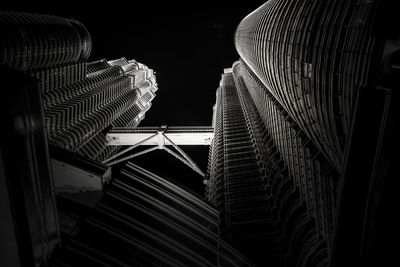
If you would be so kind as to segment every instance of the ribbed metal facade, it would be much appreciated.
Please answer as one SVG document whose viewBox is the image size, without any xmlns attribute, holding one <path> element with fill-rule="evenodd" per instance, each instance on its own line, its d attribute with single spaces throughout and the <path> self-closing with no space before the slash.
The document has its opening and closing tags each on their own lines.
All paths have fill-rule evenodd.
<svg viewBox="0 0 400 267">
<path fill-rule="evenodd" d="M 253 264 L 219 237 L 219 213 L 204 201 L 170 182 L 136 165 L 128 163 L 119 172 L 114 174 L 110 184 L 106 185 L 102 199 L 93 207 L 78 201 L 70 194 L 58 194 L 58 201 L 61 230 L 65 241 L 62 247 L 56 251 L 52 259 L 51 266 L 79 266 L 83 264 L 89 266 L 242 266 L 253 266 Z M 83 162 L 79 161 L 82 169 L 86 169 Z M 98 171 L 102 172 L 102 166 L 98 165 Z"/>
<path fill-rule="evenodd" d="M 50 143 L 79 153 L 94 159 L 101 161 L 110 155 L 116 148 L 106 146 L 105 134 L 100 131 L 113 126 L 123 126 L 136 127 L 144 117 L 144 113 L 151 107 L 151 101 L 155 96 L 157 85 L 152 71 L 142 64 L 122 58 L 114 61 L 99 61 L 88 63 L 89 69 L 87 76 L 84 80 L 45 94 L 45 117 L 49 135 Z"/>
<path fill-rule="evenodd" d="M 276 175 L 274 172 L 279 172 L 290 178 L 292 182 L 299 194 L 299 199 L 303 202 L 307 204 L 309 214 L 315 220 L 318 230 L 318 234 L 322 236 L 324 240 L 331 241 L 333 229 L 333 224 L 336 199 L 336 193 L 339 174 L 315 146 L 276 100 L 263 87 L 262 83 L 248 70 L 244 64 L 236 64 L 234 68 L 234 73 L 242 83 L 243 88 L 252 88 L 252 90 L 244 90 L 242 91 L 251 110 L 250 114 L 259 114 L 258 120 L 258 124 L 253 126 L 250 130 L 254 132 L 258 127 L 258 134 L 254 136 L 254 142 L 259 155 L 261 170 L 265 173 L 267 193 L 274 197 L 277 193 L 276 183 L 282 182 L 275 179 Z M 274 156 L 275 160 L 271 160 L 271 154 L 275 154 Z M 258 110 L 264 111 L 259 113 Z"/>
<path fill-rule="evenodd" d="M 273 264 L 280 266 L 284 261 L 293 262 L 300 260 L 315 266 L 326 264 L 328 254 L 327 245 L 331 240 L 333 229 L 333 216 L 335 200 L 334 192 L 338 174 L 319 152 L 278 103 L 267 96 L 258 96 L 259 101 L 268 101 L 266 116 L 260 116 L 256 105 L 252 100 L 248 87 L 262 91 L 262 87 L 241 62 L 236 62 L 232 72 L 223 74 L 220 87 L 217 91 L 217 102 L 215 110 L 215 136 L 210 148 L 208 176 L 207 198 L 222 214 L 221 234 L 230 242 L 260 264 Z"/>
<path fill-rule="evenodd" d="M 297 1 L 270 0 L 242 20 L 236 29 L 235 44 L 241 59 L 223 74 L 217 94 L 213 117 L 214 139 L 210 148 L 206 197 L 223 215 L 221 221 L 224 237 L 263 267 L 268 263 L 274 266 L 329 266 L 335 237 L 335 230 L 345 149 L 350 131 L 356 96 L 369 82 L 372 62 L 380 51 L 381 44 L 372 36 L 375 1 Z M 269 257 L 270 250 L 264 248 L 263 257 L 258 258 L 249 251 L 260 247 L 260 240 L 275 247 L 274 258 Z M 251 237 L 253 231 L 259 234 Z"/>
<path fill-rule="evenodd" d="M 84 101 L 93 109 L 94 117 L 98 124 L 89 124 L 86 119 L 80 122 L 87 127 L 93 125 L 94 131 L 97 135 L 90 137 L 88 143 L 81 137 L 81 144 L 77 146 L 77 152 L 90 158 L 102 161 L 113 153 L 118 147 L 106 146 L 106 141 L 105 134 L 100 132 L 106 128 L 126 126 L 124 127 L 136 127 L 144 117 L 145 112 L 150 109 L 152 100 L 155 96 L 157 85 L 153 71 L 146 66 L 133 60 L 129 61 L 124 58 L 107 62 L 103 61 L 88 63 L 89 72 L 85 81 L 100 81 L 103 85 L 96 86 L 90 85 L 94 88 L 88 92 L 92 102 L 85 98 Z M 87 130 L 83 132 L 91 132 Z M 90 115 L 86 112 L 85 114 Z"/>
<path fill-rule="evenodd" d="M 31 72 L 49 68 L 55 68 L 85 60 L 89 57 L 91 50 L 91 42 L 90 35 L 82 24 L 78 21 L 70 19 L 61 18 L 56 16 L 25 13 L 19 13 L 0 11 L 0 21 L 2 36 L 0 59 L 0 64 L 5 65 L 11 68 L 25 72 Z M 50 74 L 56 76 L 59 74 L 64 76 L 66 73 L 60 73 L 63 69 L 59 68 L 57 71 Z"/>
<path fill-rule="evenodd" d="M 136 127 L 144 117 L 145 112 L 151 107 L 151 101 L 155 96 L 157 85 L 153 71 L 146 66 L 133 60 L 128 61 L 124 58 L 108 61 L 104 59 L 88 63 L 86 62 L 91 50 L 91 42 L 90 35 L 82 24 L 75 20 L 46 15 L 6 12 L 1 11 L 0 16 L 0 23 L 1 31 L 4 37 L 0 43 L 0 64 L 25 73 L 38 79 L 42 95 L 45 114 L 45 122 L 50 144 L 68 149 L 97 160 L 102 161 L 116 150 L 116 147 L 107 147 L 103 130 L 113 126 L 121 126 Z"/>
<path fill-rule="evenodd" d="M 210 148 L 210 157 L 208 173 L 209 179 L 205 197 L 221 212 L 221 234 L 226 240 L 259 264 L 274 264 L 279 266 L 276 256 L 280 254 L 276 239 L 276 229 L 272 220 L 272 214 L 267 201 L 261 174 L 259 169 L 257 156 L 252 139 L 253 135 L 249 130 L 249 124 L 247 110 L 243 109 L 240 97 L 240 92 L 237 87 L 232 73 L 224 73 L 217 91 L 217 103 L 215 109 L 215 135 Z"/>
<path fill-rule="evenodd" d="M 377 1 L 297 1 L 273 0 L 266 3 L 242 20 L 237 29 L 235 37 L 236 48 L 241 58 L 261 81 L 265 87 L 280 104 L 316 146 L 333 165 L 339 171 L 342 165 L 343 152 L 351 121 L 356 92 L 368 82 L 369 66 L 373 53 L 377 48 L 371 33 L 373 25 L 373 11 Z"/>
</svg>

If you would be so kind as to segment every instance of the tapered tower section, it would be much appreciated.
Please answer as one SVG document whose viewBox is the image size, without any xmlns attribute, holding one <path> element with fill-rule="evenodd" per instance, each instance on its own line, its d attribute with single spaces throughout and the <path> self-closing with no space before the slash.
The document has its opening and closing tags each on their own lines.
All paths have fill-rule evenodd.
<svg viewBox="0 0 400 267">
<path fill-rule="evenodd" d="M 382 225 L 379 231 L 375 223 L 392 224 L 370 216 L 386 209 L 380 200 L 383 187 L 392 192 L 386 181 L 393 181 L 397 175 L 394 148 L 385 148 L 384 143 L 398 144 L 397 138 L 391 138 L 397 121 L 393 104 L 398 95 L 393 91 L 397 86 L 399 49 L 398 30 L 392 30 L 387 14 L 393 15 L 389 4 L 382 1 L 300 1 L 270 0 L 244 18 L 238 26 L 235 35 L 235 45 L 240 58 L 230 69 L 225 70 L 218 89 L 213 119 L 214 137 L 210 148 L 207 181 L 207 198 L 223 215 L 222 226 L 224 237 L 244 251 L 261 266 L 273 261 L 275 266 L 326 266 L 365 265 L 373 261 L 379 262 L 380 255 L 392 254 L 373 244 L 377 239 L 384 248 L 385 243 L 378 233 L 391 233 Z M 261 249 L 264 258 L 256 258 L 251 251 Z"/>
</svg>

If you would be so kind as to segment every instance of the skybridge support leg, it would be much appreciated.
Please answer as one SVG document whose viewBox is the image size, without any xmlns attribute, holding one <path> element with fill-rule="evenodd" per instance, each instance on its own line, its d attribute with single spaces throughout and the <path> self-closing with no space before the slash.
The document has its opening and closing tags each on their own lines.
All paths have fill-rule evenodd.
<svg viewBox="0 0 400 267">
<path fill-rule="evenodd" d="M 204 178 L 205 174 L 189 156 L 176 144 L 165 134 L 165 130 L 156 130 L 158 131 L 154 134 L 121 151 L 107 159 L 102 162 L 110 166 L 130 159 L 138 156 L 144 154 L 148 153 L 157 149 L 162 149 L 175 157 L 191 168 L 200 175 Z M 137 147 L 143 145 L 150 144 L 148 143 L 154 143 L 155 146 L 149 148 L 121 158 L 117 158 L 127 153 Z M 170 145 L 175 148 L 176 152 L 166 146 Z M 112 145 L 117 145 L 119 144 L 114 142 Z"/>
</svg>

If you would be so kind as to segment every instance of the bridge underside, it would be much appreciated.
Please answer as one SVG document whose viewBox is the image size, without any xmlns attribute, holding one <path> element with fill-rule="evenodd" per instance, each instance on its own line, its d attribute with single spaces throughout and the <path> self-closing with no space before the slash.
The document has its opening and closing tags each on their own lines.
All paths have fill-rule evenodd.
<svg viewBox="0 0 400 267">
<path fill-rule="evenodd" d="M 149 138 L 160 132 L 161 132 L 176 145 L 210 145 L 212 139 L 214 135 L 213 126 L 190 126 L 182 127 L 172 126 L 170 127 L 153 127 L 119 128 L 113 128 L 107 135 L 107 145 L 118 145 L 116 146 L 129 145 L 131 146 L 140 143 L 140 145 L 160 145 L 160 142 L 164 142 L 163 136 L 159 134 L 158 138 Z"/>
<path fill-rule="evenodd" d="M 165 126 L 159 127 L 145 127 L 127 128 L 117 127 L 112 129 L 106 134 L 107 146 L 129 146 L 102 162 L 108 165 L 113 165 L 143 154 L 159 149 L 163 149 L 187 165 L 204 178 L 205 174 L 196 164 L 179 146 L 186 145 L 210 145 L 214 135 L 214 131 L 212 126 L 189 126 L 181 127 L 173 126 L 169 127 Z M 151 146 L 151 147 L 135 153 L 128 153 L 138 146 Z M 171 149 L 171 145 L 175 150 Z"/>
</svg>

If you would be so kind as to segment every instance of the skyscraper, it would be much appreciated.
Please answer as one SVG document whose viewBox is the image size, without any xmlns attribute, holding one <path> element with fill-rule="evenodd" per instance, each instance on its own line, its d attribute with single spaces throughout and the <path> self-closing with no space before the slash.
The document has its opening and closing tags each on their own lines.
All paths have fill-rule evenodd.
<svg viewBox="0 0 400 267">
<path fill-rule="evenodd" d="M 68 149 L 97 160 L 101 161 L 112 153 L 112 147 L 106 148 L 104 130 L 108 127 L 117 126 L 136 127 L 144 117 L 145 112 L 151 107 L 151 101 L 155 96 L 157 85 L 153 71 L 146 66 L 133 60 L 120 59 L 108 61 L 104 59 L 93 62 L 87 62 L 91 49 L 91 38 L 85 27 L 78 21 L 54 16 L 23 13 L 2 12 L 2 31 L 4 35 L 2 46 L 1 64 L 15 70 L 23 72 L 38 79 L 43 102 L 46 128 L 50 144 Z"/>
<path fill-rule="evenodd" d="M 391 266 L 397 259 L 399 222 L 397 217 L 400 135 L 399 57 L 400 52 L 397 10 L 390 1 L 359 1 L 354 0 L 302 1 L 270 0 L 242 20 L 236 31 L 235 43 L 240 59 L 224 71 L 216 96 L 213 118 L 214 136 L 210 145 L 206 198 L 212 206 L 166 179 L 131 163 L 111 167 L 100 163 L 116 153 L 118 148 L 107 146 L 106 136 L 139 133 L 129 127 L 136 127 L 151 105 L 157 85 L 153 71 L 135 60 L 121 59 L 88 61 L 91 49 L 91 38 L 84 26 L 76 20 L 36 14 L 0 12 L 0 68 L 3 89 L 0 104 L 2 128 L 0 143 L 0 242 L 1 264 L 8 266 L 137 266 L 253 266 L 293 266 Z M 166 145 L 166 127 L 155 129 L 159 147 Z M 215 28 L 222 32 L 223 25 L 215 24 Z"/>
<path fill-rule="evenodd" d="M 217 94 L 213 120 L 215 136 L 210 148 L 207 193 L 207 198 L 222 214 L 222 233 L 225 238 L 261 266 L 356 266 L 377 263 L 391 253 L 378 247 L 374 240 L 387 247 L 384 237 L 392 230 L 385 228 L 391 222 L 378 219 L 371 215 L 388 211 L 377 195 L 382 196 L 398 173 L 393 169 L 385 174 L 375 172 L 385 164 L 394 165 L 393 153 L 384 148 L 381 137 L 390 136 L 398 120 L 395 110 L 389 108 L 399 97 L 393 94 L 396 52 L 399 48 L 392 39 L 397 31 L 389 32 L 387 21 L 383 17 L 389 6 L 376 1 L 276 1 L 267 2 L 243 19 L 236 29 L 235 44 L 240 60 L 224 71 Z M 389 120 L 392 126 L 385 128 L 381 123 Z M 384 142 L 399 146 L 393 138 Z M 392 199 L 388 192 L 385 199 Z M 381 181 L 377 189 L 376 180 Z"/>
<path fill-rule="evenodd" d="M 151 106 L 151 101 L 155 96 L 157 85 L 153 71 L 146 66 L 133 60 L 122 59 L 109 61 L 103 60 L 87 63 L 87 78 L 80 82 L 49 93 L 44 96 L 45 113 L 50 143 L 79 153 L 93 159 L 101 161 L 110 156 L 117 147 L 106 147 L 106 140 L 105 135 L 102 131 L 108 128 L 116 126 L 136 127 L 144 117 L 146 112 Z"/>
<path fill-rule="evenodd" d="M 1 212 L 1 262 L 6 266 L 205 266 L 250 266 L 254 264 L 219 237 L 219 213 L 204 201 L 170 182 L 136 165 L 128 164 L 112 169 L 101 162 L 116 151 L 117 147 L 107 146 L 106 133 L 112 127 L 136 127 L 149 109 L 157 87 L 154 72 L 146 66 L 134 60 L 122 59 L 87 62 L 91 49 L 90 35 L 79 21 L 54 16 L 0 11 L 0 30 L 2 37 L 0 44 L 0 61 L 2 77 L 7 89 L 1 100 L 1 118 L 3 127 L 0 150 Z"/>
</svg>

